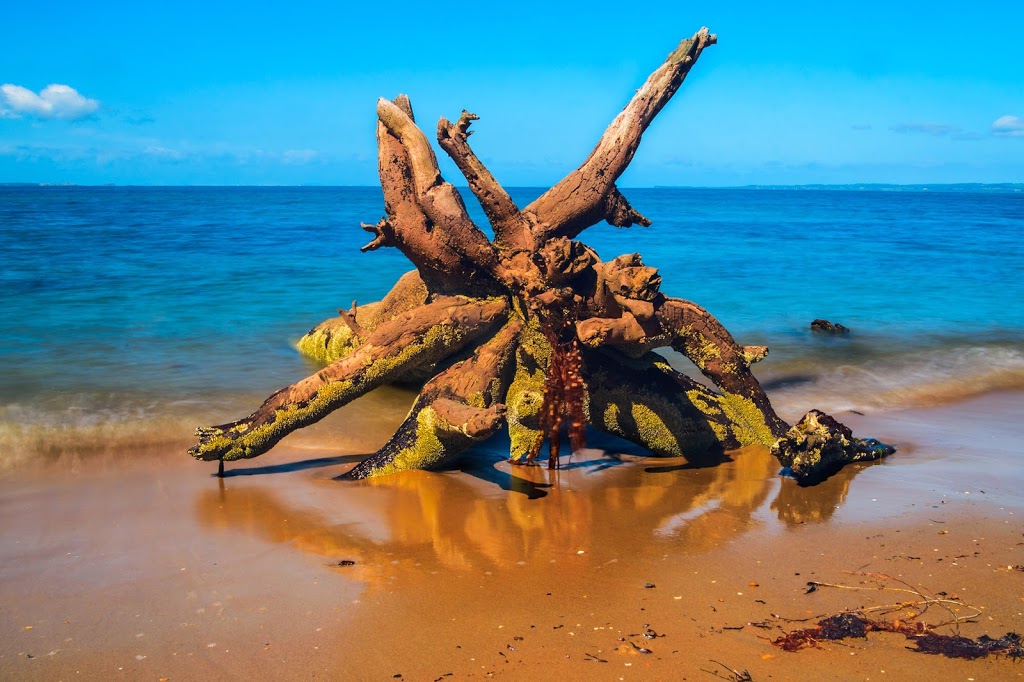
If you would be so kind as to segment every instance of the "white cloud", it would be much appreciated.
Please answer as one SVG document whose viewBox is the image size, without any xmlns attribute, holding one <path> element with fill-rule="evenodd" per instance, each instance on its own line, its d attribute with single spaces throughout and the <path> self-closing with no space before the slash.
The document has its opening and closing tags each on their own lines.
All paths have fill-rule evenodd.
<svg viewBox="0 0 1024 682">
<path fill-rule="evenodd" d="M 18 118 L 22 116 L 29 116 L 44 119 L 63 119 L 72 120 L 82 118 L 95 112 L 99 107 L 99 102 L 94 99 L 86 98 L 73 88 L 62 84 L 51 84 L 42 89 L 38 94 L 22 86 L 11 84 L 0 85 L 0 118 Z"/>
<path fill-rule="evenodd" d="M 1008 137 L 1024 137 L 1024 118 L 1011 115 L 1004 115 L 992 123 L 991 130 L 994 135 Z"/>
</svg>

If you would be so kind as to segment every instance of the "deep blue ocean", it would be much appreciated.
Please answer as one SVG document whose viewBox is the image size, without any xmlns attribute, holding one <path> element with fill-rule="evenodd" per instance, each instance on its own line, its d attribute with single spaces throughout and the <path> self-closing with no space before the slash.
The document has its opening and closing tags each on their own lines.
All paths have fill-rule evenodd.
<svg viewBox="0 0 1024 682">
<path fill-rule="evenodd" d="M 291 345 L 303 333 L 341 307 L 378 300 L 410 265 L 396 249 L 359 252 L 370 237 L 358 224 L 379 219 L 384 205 L 378 188 L 10 187 L 0 188 L 0 468 L 70 448 L 83 452 L 117 442 L 163 444 L 189 442 L 194 427 L 246 416 L 269 394 L 314 370 Z M 1024 191 L 873 191 L 769 189 L 636 189 L 623 192 L 654 225 L 620 230 L 602 223 L 580 236 L 605 259 L 636 251 L 662 272 L 664 293 L 696 301 L 717 316 L 743 344 L 769 344 L 772 354 L 755 368 L 783 416 L 795 417 L 807 409 L 880 411 L 953 400 L 988 391 L 1024 388 Z M 807 329 L 815 317 L 838 321 L 853 330 L 846 338 L 820 337 Z M 391 394 L 378 408 L 402 411 L 406 396 Z M 511 192 L 521 207 L 542 191 L 520 188 Z M 485 226 L 482 212 L 466 192 L 471 212 Z"/>
</svg>

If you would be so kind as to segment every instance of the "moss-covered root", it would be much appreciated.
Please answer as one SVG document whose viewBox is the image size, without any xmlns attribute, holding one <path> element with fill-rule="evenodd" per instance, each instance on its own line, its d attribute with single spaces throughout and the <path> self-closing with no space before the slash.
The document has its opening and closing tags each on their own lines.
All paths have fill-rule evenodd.
<svg viewBox="0 0 1024 682">
<path fill-rule="evenodd" d="M 428 296 L 427 288 L 416 270 L 404 274 L 386 296 L 380 301 L 358 306 L 355 316 L 356 328 L 343 316 L 336 317 L 323 321 L 300 338 L 296 344 L 298 351 L 304 355 L 325 365 L 329 364 L 351 353 L 365 340 L 357 330 L 361 330 L 363 335 L 371 333 L 382 324 L 425 303 Z"/>
<path fill-rule="evenodd" d="M 658 455 L 697 459 L 720 450 L 738 447 L 757 439 L 756 434 L 730 418 L 720 396 L 672 369 L 661 355 L 650 353 L 638 359 L 629 358 L 611 349 L 602 349 L 585 353 L 585 376 L 589 394 L 589 423 L 599 429 L 626 439 Z"/>
<path fill-rule="evenodd" d="M 225 425 L 197 429 L 200 443 L 188 451 L 193 457 L 207 461 L 252 458 L 266 452 L 290 432 L 319 420 L 332 411 L 382 384 L 398 380 L 412 368 L 450 356 L 475 339 L 492 330 L 505 319 L 508 305 L 505 299 L 496 298 L 483 300 L 452 297 L 438 300 L 401 315 L 377 328 L 357 350 L 316 373 L 271 395 L 258 410 L 245 419 Z"/>
<path fill-rule="evenodd" d="M 505 421 L 506 407 L 501 401 L 509 384 L 511 367 L 516 348 L 516 339 L 522 328 L 522 321 L 513 318 L 493 338 L 479 347 L 472 357 L 454 365 L 425 385 L 406 419 L 389 441 L 377 452 L 366 459 L 344 476 L 349 479 L 359 479 L 386 475 L 410 469 L 428 469 L 438 467 L 475 443 L 485 439 L 497 431 Z"/>
<path fill-rule="evenodd" d="M 689 358 L 697 367 L 727 395 L 735 396 L 735 402 L 742 402 L 744 410 L 754 409 L 761 415 L 757 420 L 766 422 L 776 439 L 784 434 L 788 426 L 776 413 L 764 391 L 750 369 L 750 365 L 767 355 L 767 348 L 756 346 L 740 346 L 720 322 L 706 310 L 692 302 L 675 298 L 666 298 L 656 307 L 656 315 L 664 331 L 672 336 L 671 347 Z"/>
<path fill-rule="evenodd" d="M 410 414 L 392 437 L 378 452 L 364 460 L 343 477 L 347 479 L 361 479 L 388 475 L 412 469 L 432 469 L 451 459 L 472 445 L 494 434 L 504 422 L 505 413 L 504 406 L 499 404 L 486 408 L 478 408 L 450 399 L 442 398 L 429 403 L 418 399 Z"/>
<path fill-rule="evenodd" d="M 872 439 L 859 439 L 854 437 L 850 429 L 830 416 L 818 410 L 811 410 L 781 438 L 772 445 L 771 452 L 794 478 L 802 485 L 812 485 L 834 473 L 847 463 L 879 459 L 895 452 L 894 447 Z"/>
<path fill-rule="evenodd" d="M 513 377 L 506 396 L 508 428 L 511 443 L 510 450 L 510 459 L 517 462 L 527 455 L 542 436 L 540 428 L 540 415 L 544 399 L 544 387 L 552 350 L 550 344 L 540 328 L 538 318 L 532 317 L 520 336 L 520 341 L 515 353 L 515 365 Z"/>
</svg>

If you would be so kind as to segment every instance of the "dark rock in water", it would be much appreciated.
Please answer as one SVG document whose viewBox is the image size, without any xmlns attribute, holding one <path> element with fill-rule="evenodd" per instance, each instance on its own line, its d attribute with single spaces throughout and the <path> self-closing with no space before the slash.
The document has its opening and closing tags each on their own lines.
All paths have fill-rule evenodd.
<svg viewBox="0 0 1024 682">
<path fill-rule="evenodd" d="M 802 485 L 810 485 L 821 481 L 837 471 L 846 463 L 875 460 L 892 454 L 896 448 L 871 438 L 865 439 L 855 438 L 850 429 L 827 414 L 818 410 L 811 410 L 781 438 L 772 445 L 772 454 L 780 460 L 788 473 Z"/>
<path fill-rule="evenodd" d="M 811 330 L 815 332 L 825 333 L 837 335 L 844 335 L 849 333 L 850 329 L 839 323 L 833 323 L 824 319 L 814 319 L 810 325 Z"/>
<path fill-rule="evenodd" d="M 352 560 L 345 559 L 338 562 L 337 565 L 343 567 L 355 565 L 356 562 Z"/>
</svg>

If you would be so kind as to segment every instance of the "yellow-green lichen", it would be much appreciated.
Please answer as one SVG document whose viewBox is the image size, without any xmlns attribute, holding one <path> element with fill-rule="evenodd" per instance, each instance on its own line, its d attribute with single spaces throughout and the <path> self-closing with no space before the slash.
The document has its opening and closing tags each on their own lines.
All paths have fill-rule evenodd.
<svg viewBox="0 0 1024 682">
<path fill-rule="evenodd" d="M 686 395 L 691 404 L 701 412 L 709 416 L 716 416 L 722 414 L 722 410 L 716 405 L 712 405 L 707 399 L 709 393 L 700 391 L 696 389 L 686 390 Z"/>
<path fill-rule="evenodd" d="M 764 414 L 754 403 L 751 399 L 739 395 L 726 393 L 719 398 L 726 417 L 732 425 L 731 429 L 740 445 L 749 445 L 758 444 L 770 446 L 777 440 L 767 422 Z"/>
<path fill-rule="evenodd" d="M 721 352 L 719 346 L 710 340 L 705 339 L 698 348 L 688 344 L 686 353 L 690 360 L 699 368 L 703 370 L 708 366 L 711 361 L 721 357 Z"/>
<path fill-rule="evenodd" d="M 634 403 L 631 407 L 631 416 L 637 427 L 639 437 L 648 447 L 653 452 L 666 455 L 670 453 L 674 456 L 679 456 L 683 455 L 683 450 L 676 436 L 663 419 L 644 403 Z"/>
<path fill-rule="evenodd" d="M 547 367 L 550 360 L 551 348 L 535 318 L 529 321 L 520 336 L 520 342 L 516 352 L 516 369 L 505 399 L 508 410 L 508 427 L 511 443 L 510 456 L 513 461 L 518 460 L 527 455 L 540 437 L 539 424 L 540 411 L 543 404 L 544 388 Z"/>
<path fill-rule="evenodd" d="M 445 459 L 449 450 L 446 441 L 458 449 L 463 449 L 451 440 L 468 440 L 468 437 L 438 414 L 433 407 L 427 406 L 420 410 L 416 417 L 416 427 L 409 444 L 402 449 L 386 464 L 369 472 L 370 477 L 383 476 L 412 469 L 429 469 Z"/>
<path fill-rule="evenodd" d="M 605 408 L 602 418 L 605 425 L 619 425 L 619 408 L 617 404 L 613 403 L 608 403 Z"/>
<path fill-rule="evenodd" d="M 296 342 L 296 349 L 303 355 L 324 365 L 328 364 L 349 354 L 359 346 L 362 341 L 338 318 L 323 323 L 310 331 Z"/>
<path fill-rule="evenodd" d="M 470 394 L 466 400 L 467 404 L 481 409 L 486 408 L 491 401 L 486 400 L 485 395 L 490 398 L 490 391 L 487 392 L 481 391 Z"/>
<path fill-rule="evenodd" d="M 729 431 L 727 427 L 719 422 L 711 420 L 707 423 L 714 433 L 717 440 L 722 443 L 726 443 L 729 438 Z"/>
</svg>

